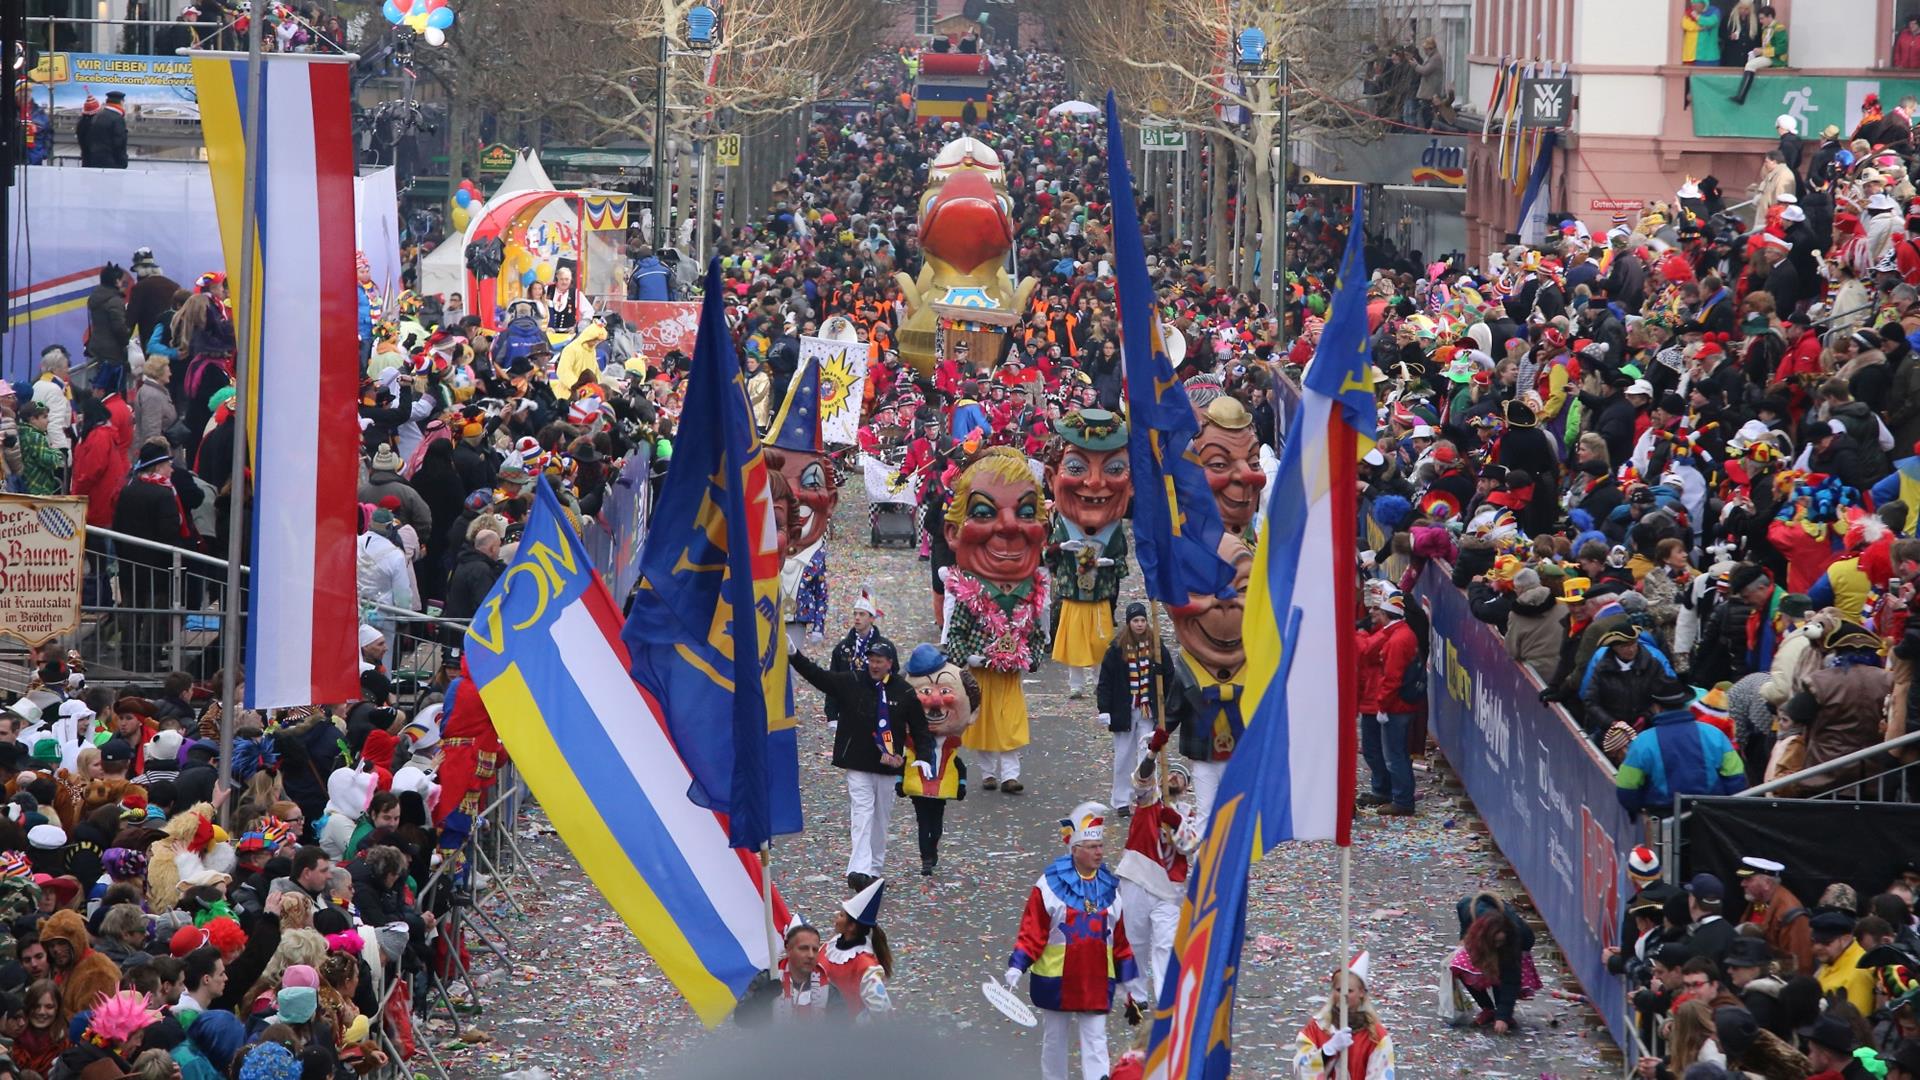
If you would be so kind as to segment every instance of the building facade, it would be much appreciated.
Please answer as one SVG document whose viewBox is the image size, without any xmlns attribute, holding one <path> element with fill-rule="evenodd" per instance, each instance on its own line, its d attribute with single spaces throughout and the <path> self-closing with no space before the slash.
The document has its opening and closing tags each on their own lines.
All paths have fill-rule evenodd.
<svg viewBox="0 0 1920 1080">
<path fill-rule="evenodd" d="M 1890 55 L 1897 14 L 1897 0 L 1775 0 L 1774 8 L 1789 30 L 1789 66 L 1761 72 L 1743 104 L 1734 102 L 1745 57 L 1722 56 L 1722 67 L 1684 63 L 1686 0 L 1473 0 L 1466 98 L 1476 121 L 1483 116 L 1503 64 L 1566 65 L 1575 93 L 1572 121 L 1548 163 L 1546 205 L 1555 220 L 1570 215 L 1603 232 L 1617 212 L 1633 213 L 1650 200 L 1670 200 L 1686 178 L 1716 177 L 1730 205 L 1742 200 L 1776 141 L 1775 119 L 1792 115 L 1803 137 L 1815 139 L 1828 124 L 1850 134 L 1868 94 L 1877 94 L 1889 108 L 1907 93 L 1920 93 L 1920 73 L 1891 70 Z M 1501 177 L 1497 132 L 1468 138 L 1467 247 L 1475 259 L 1518 230 L 1521 185 Z M 1729 14 L 1736 0 L 1709 0 Z"/>
</svg>

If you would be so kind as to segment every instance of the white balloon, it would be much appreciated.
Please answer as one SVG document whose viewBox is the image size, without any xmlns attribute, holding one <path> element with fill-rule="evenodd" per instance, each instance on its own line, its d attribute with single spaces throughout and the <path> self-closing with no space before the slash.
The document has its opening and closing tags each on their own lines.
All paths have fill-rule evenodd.
<svg viewBox="0 0 1920 1080">
<path fill-rule="evenodd" d="M 445 44 L 446 37 L 442 28 L 428 27 L 424 32 L 423 36 L 426 43 L 432 46 L 441 46 Z"/>
</svg>

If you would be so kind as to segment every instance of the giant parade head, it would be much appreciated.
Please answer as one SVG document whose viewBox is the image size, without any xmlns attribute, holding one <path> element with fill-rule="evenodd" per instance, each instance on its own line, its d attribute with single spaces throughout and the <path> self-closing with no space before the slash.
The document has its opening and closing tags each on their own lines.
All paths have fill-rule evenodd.
<svg viewBox="0 0 1920 1080">
<path fill-rule="evenodd" d="M 1196 379 L 1187 388 L 1201 426 L 1190 447 L 1204 470 L 1225 528 L 1231 533 L 1244 534 L 1252 526 L 1267 479 L 1260 463 L 1258 438 L 1250 411 L 1236 398 Z"/>
<path fill-rule="evenodd" d="M 769 466 L 781 472 L 792 494 L 790 507 L 792 546 L 789 555 L 804 552 L 824 538 L 839 498 L 836 479 L 825 450 L 820 421 L 819 369 L 816 363 L 808 362 L 793 376 L 786 399 L 771 428 Z"/>
<path fill-rule="evenodd" d="M 1048 532 L 1045 503 L 1040 485 L 1034 478 L 1023 455 L 1008 447 L 990 447 L 959 475 L 945 516 L 945 536 L 960 570 L 1003 588 L 1035 578 Z"/>
<path fill-rule="evenodd" d="M 1048 478 L 1055 496 L 1055 510 L 1087 534 L 1096 534 L 1121 520 L 1126 515 L 1133 488 L 1127 445 L 1128 431 L 1126 421 L 1103 409 L 1080 409 L 1067 414 L 1056 424 L 1062 443 L 1058 460 L 1049 467 Z"/>
<path fill-rule="evenodd" d="M 962 735 L 972 723 L 981 700 L 981 688 L 972 673 L 954 664 L 938 646 L 923 643 L 915 647 L 905 663 L 906 680 L 913 689 L 925 714 L 929 731 L 936 737 L 956 737 Z"/>
<path fill-rule="evenodd" d="M 1243 540 L 1231 532 L 1225 532 L 1216 553 L 1235 568 L 1234 595 L 1225 599 L 1203 594 L 1189 594 L 1188 603 L 1168 608 L 1176 640 L 1191 660 L 1204 667 L 1211 676 L 1221 681 L 1230 681 L 1238 676 L 1246 661 L 1243 633 L 1245 593 L 1250 581 L 1254 555 Z"/>
</svg>

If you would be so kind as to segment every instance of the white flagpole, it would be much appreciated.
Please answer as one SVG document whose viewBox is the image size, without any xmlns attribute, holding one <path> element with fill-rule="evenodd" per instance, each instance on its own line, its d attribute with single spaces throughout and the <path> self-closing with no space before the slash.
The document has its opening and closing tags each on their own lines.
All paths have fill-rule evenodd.
<svg viewBox="0 0 1920 1080">
<path fill-rule="evenodd" d="M 772 868 L 772 846 L 770 838 L 763 846 L 760 852 L 762 875 L 761 889 L 769 952 L 767 969 L 769 976 L 777 982 L 779 978 L 780 935 L 774 919 L 771 878 Z"/>
<path fill-rule="evenodd" d="M 1339 957 L 1341 977 L 1338 1008 L 1340 1028 L 1345 1031 L 1349 1025 L 1348 994 L 1352 978 L 1350 928 L 1350 891 L 1351 847 L 1342 845 L 1339 849 L 1340 892 L 1340 911 L 1339 926 L 1340 946 Z M 1349 1050 L 1340 1054 L 1338 1073 L 1339 1080 L 1349 1080 Z"/>
</svg>

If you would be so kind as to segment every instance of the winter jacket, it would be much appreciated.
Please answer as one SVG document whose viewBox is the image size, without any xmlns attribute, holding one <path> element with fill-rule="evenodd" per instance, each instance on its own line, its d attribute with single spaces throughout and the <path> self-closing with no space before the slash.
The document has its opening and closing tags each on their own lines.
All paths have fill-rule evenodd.
<svg viewBox="0 0 1920 1080">
<path fill-rule="evenodd" d="M 443 615 L 450 619 L 469 619 L 474 615 L 505 569 L 505 564 L 499 560 L 488 556 L 469 546 L 462 551 L 448 580 Z"/>
<path fill-rule="evenodd" d="M 1517 662 L 1530 665 L 1543 675 L 1551 671 L 1567 635 L 1568 605 L 1559 603 L 1546 586 L 1540 585 L 1515 596 L 1508 618 L 1505 643 L 1508 655 Z"/>
<path fill-rule="evenodd" d="M 1616 721 L 1636 726 L 1651 711 L 1653 691 L 1660 682 L 1676 677 L 1671 664 L 1647 634 L 1641 633 L 1640 647 L 1633 660 L 1623 668 L 1609 648 L 1597 650 L 1591 658 L 1581 681 L 1580 696 L 1585 707 L 1584 726 L 1589 735 L 1598 738 Z"/>
<path fill-rule="evenodd" d="M 865 672 L 833 672 L 823 668 L 799 652 L 789 653 L 789 663 L 793 671 L 837 704 L 839 719 L 835 732 L 831 765 L 845 770 L 898 775 L 901 766 L 888 766 L 881 761 L 882 751 L 877 741 L 878 699 L 872 678 Z M 917 695 L 901 674 L 890 674 L 884 687 L 894 756 L 904 757 L 909 737 L 918 759 L 929 762 L 939 760 Z"/>
<path fill-rule="evenodd" d="M 1616 393 L 1609 397 L 1600 400 L 1586 394 L 1581 394 L 1581 402 L 1584 409 L 1590 410 L 1589 430 L 1600 435 L 1607 444 L 1610 461 L 1620 463 L 1629 460 L 1635 441 L 1636 409 L 1623 393 Z"/>
<path fill-rule="evenodd" d="M 1808 470 L 1838 477 L 1844 485 L 1860 491 L 1869 491 L 1880 474 L 1872 471 L 1867 451 L 1850 434 L 1836 434 L 1828 442 L 1824 452 L 1816 449 L 1808 459 Z"/>
<path fill-rule="evenodd" d="M 119 287 L 102 283 L 95 286 L 87 298 L 88 332 L 85 354 L 92 361 L 124 369 L 128 362 L 128 347 L 132 331 L 124 297 Z"/>
<path fill-rule="evenodd" d="M 424 538 L 432 529 L 432 513 L 426 502 L 408 481 L 395 472 L 375 469 L 369 472 L 368 479 L 358 487 L 358 502 L 376 504 L 389 495 L 397 497 L 401 504 L 396 516 L 401 523 L 412 525 L 418 535 Z"/>
<path fill-rule="evenodd" d="M 1881 420 L 1867 401 L 1853 400 L 1832 410 L 1830 418 L 1839 420 L 1854 443 L 1867 476 L 1868 485 L 1889 470 L 1891 466 L 1880 440 Z M 1865 491 L 1866 486 L 1854 485 Z M 1895 442 L 1896 449 L 1903 445 Z"/>
<path fill-rule="evenodd" d="M 165 384 L 142 379 L 136 391 L 133 406 L 135 427 L 131 450 L 134 454 L 150 440 L 162 437 L 178 420 L 177 408 Z"/>
<path fill-rule="evenodd" d="M 1361 658 L 1360 707 L 1361 714 L 1384 713 L 1409 713 L 1424 707 L 1424 703 L 1407 702 L 1399 696 L 1411 666 L 1419 663 L 1419 642 L 1412 628 L 1402 619 L 1395 619 L 1377 630 L 1361 633 L 1358 650 Z"/>
<path fill-rule="evenodd" d="M 1733 795 L 1747 787 L 1743 761 L 1726 736 L 1717 729 L 1696 720 L 1693 713 L 1685 708 L 1654 714 L 1649 728 L 1635 737 L 1616 775 L 1616 797 L 1632 816 L 1644 811 L 1659 817 L 1671 812 L 1675 794 Z"/>
<path fill-rule="evenodd" d="M 73 494 L 88 497 L 86 520 L 90 527 L 111 528 L 118 499 L 126 484 L 130 463 L 111 425 L 101 423 L 81 439 L 74 451 L 71 490 Z"/>
<path fill-rule="evenodd" d="M 1867 662 L 1846 662 L 1843 655 L 1829 658 L 1827 664 L 1807 676 L 1804 688 L 1789 699 L 1782 711 L 1792 721 L 1806 726 L 1807 766 L 1817 765 L 1866 748 L 1881 742 L 1881 731 L 1886 712 L 1885 702 L 1891 686 L 1891 675 L 1885 668 Z M 1842 782 L 1863 769 L 1864 765 L 1848 771 L 1850 775 L 1823 777 L 1822 784 Z"/>
<path fill-rule="evenodd" d="M 597 378 L 600 370 L 595 349 L 608 336 L 605 327 L 594 322 L 582 329 L 574 339 L 562 349 L 556 363 L 556 372 L 551 382 L 557 397 L 564 398 L 571 394 L 584 372 L 593 371 Z"/>
<path fill-rule="evenodd" d="M 631 276 L 631 295 L 633 299 L 644 301 L 667 301 L 671 299 L 671 276 L 667 267 L 655 256 L 650 255 L 635 264 Z"/>
<path fill-rule="evenodd" d="M 118 989 L 121 973 L 112 960 L 91 947 L 91 940 L 83 919 L 77 911 L 61 910 L 49 917 L 41 929 L 41 942 L 65 941 L 72 949 L 76 961 L 62 982 L 62 1003 L 66 1016 L 91 1008 L 96 998 L 103 993 L 111 994 Z"/>
<path fill-rule="evenodd" d="M 1477 620 L 1491 624 L 1505 634 L 1515 598 L 1511 590 L 1498 588 L 1483 579 L 1468 582 L 1467 594 L 1470 611 Z"/>
<path fill-rule="evenodd" d="M 1106 718 L 1109 732 L 1127 732 L 1133 729 L 1132 701 L 1125 650 L 1117 638 L 1109 644 L 1099 667 L 1095 693 L 1096 707 Z M 1159 696 L 1163 685 L 1174 677 L 1170 652 L 1162 644 L 1157 663 L 1150 668 L 1150 678 L 1147 690 L 1147 714 L 1157 719 L 1160 715 Z"/>
</svg>

